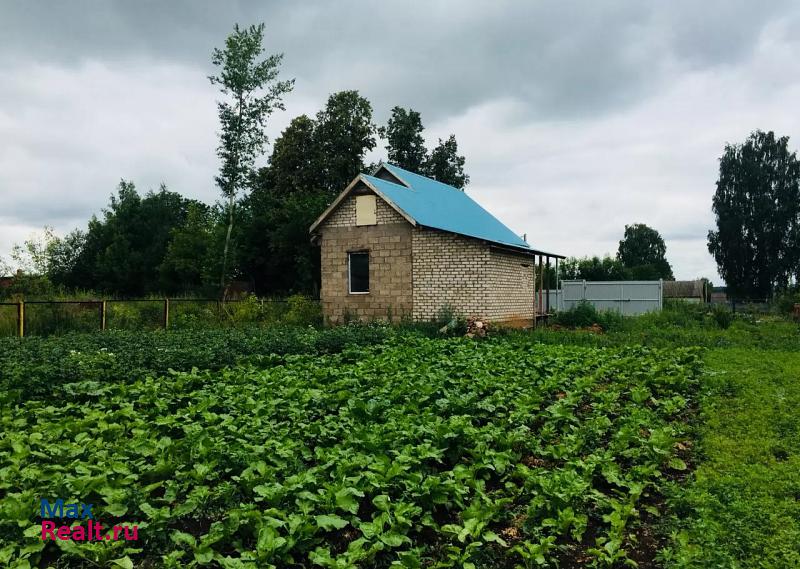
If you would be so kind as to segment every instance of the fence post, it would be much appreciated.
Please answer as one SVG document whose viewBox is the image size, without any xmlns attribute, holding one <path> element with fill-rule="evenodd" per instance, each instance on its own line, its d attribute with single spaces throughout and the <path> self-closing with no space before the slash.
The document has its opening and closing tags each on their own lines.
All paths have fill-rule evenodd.
<svg viewBox="0 0 800 569">
<path fill-rule="evenodd" d="M 101 304 L 100 317 L 101 331 L 105 331 L 106 329 L 107 306 L 107 301 L 102 299 Z"/>
<path fill-rule="evenodd" d="M 20 338 L 24 337 L 25 320 L 24 301 L 22 300 L 17 303 L 18 332 Z"/>
<path fill-rule="evenodd" d="M 169 299 L 165 297 L 164 301 L 163 320 L 163 326 L 165 330 L 168 329 L 169 323 Z"/>
</svg>

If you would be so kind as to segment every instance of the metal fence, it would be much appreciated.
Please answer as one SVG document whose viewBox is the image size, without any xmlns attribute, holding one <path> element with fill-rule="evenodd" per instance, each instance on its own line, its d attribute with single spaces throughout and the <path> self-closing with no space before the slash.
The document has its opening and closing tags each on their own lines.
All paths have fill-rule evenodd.
<svg viewBox="0 0 800 569">
<path fill-rule="evenodd" d="M 243 300 L 224 300 L 205 298 L 159 298 L 153 299 L 124 299 L 0 302 L 0 336 L 48 335 L 69 332 L 86 332 L 110 329 L 168 329 L 176 326 L 180 327 L 199 321 L 210 323 L 219 322 L 230 316 L 229 312 L 235 312 L 238 303 L 247 302 Z M 259 308 L 259 316 L 277 320 L 289 308 L 286 299 L 260 299 L 255 303 Z"/>
<path fill-rule="evenodd" d="M 638 315 L 646 312 L 662 310 L 663 305 L 663 281 L 600 281 L 566 280 L 561 282 L 561 289 L 547 291 L 550 298 L 551 306 L 555 306 L 560 310 L 568 310 L 582 301 L 590 302 L 597 310 L 615 310 L 624 315 Z"/>
</svg>

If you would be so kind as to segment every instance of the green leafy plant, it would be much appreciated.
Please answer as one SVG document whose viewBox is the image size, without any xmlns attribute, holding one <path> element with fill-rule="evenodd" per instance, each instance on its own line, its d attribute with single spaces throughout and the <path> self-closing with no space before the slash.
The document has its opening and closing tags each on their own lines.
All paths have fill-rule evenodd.
<svg viewBox="0 0 800 569">
<path fill-rule="evenodd" d="M 541 345 L 529 336 L 508 334 L 477 343 L 464 338 L 426 338 L 379 325 L 324 329 L 295 328 L 273 331 L 258 328 L 150 334 L 115 333 L 97 336 L 113 340 L 99 349 L 94 337 L 77 336 L 0 344 L 2 362 L 23 361 L 13 380 L 30 384 L 32 374 L 59 390 L 18 397 L 13 405 L 0 406 L 0 553 L 9 566 L 46 562 L 64 567 L 97 565 L 249 567 L 408 567 L 557 566 L 573 547 L 600 566 L 626 561 L 634 544 L 630 536 L 642 521 L 644 491 L 654 491 L 677 464 L 675 442 L 687 436 L 685 409 L 695 399 L 700 368 L 696 349 L 604 348 Z M 69 543 L 62 547 L 36 539 L 38 497 L 64 495 L 95 504 L 98 520 L 120 519 L 141 526 L 139 542 L 122 542 L 101 550 L 92 544 Z"/>
</svg>

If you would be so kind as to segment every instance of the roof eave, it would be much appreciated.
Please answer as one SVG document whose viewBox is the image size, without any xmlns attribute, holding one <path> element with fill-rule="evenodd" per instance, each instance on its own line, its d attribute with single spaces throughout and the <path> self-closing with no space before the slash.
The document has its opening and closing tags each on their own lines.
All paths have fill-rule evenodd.
<svg viewBox="0 0 800 569">
<path fill-rule="evenodd" d="M 383 200 L 408 222 L 413 226 L 417 226 L 417 221 L 395 203 L 366 178 L 363 174 L 359 174 L 353 180 L 337 197 L 332 203 L 316 220 L 309 229 L 309 233 L 313 235 L 319 227 L 352 191 L 359 182 L 363 183 Z"/>
</svg>

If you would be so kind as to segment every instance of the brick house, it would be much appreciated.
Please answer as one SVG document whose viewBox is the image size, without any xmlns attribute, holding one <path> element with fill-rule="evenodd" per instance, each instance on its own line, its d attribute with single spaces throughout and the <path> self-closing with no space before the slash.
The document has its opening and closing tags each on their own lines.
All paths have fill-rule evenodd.
<svg viewBox="0 0 800 569">
<path fill-rule="evenodd" d="M 418 321 L 431 320 L 447 309 L 459 315 L 517 324 L 531 324 L 537 312 L 536 301 L 537 256 L 541 269 L 544 258 L 557 260 L 563 256 L 537 251 L 474 201 L 463 191 L 390 164 L 382 164 L 373 175 L 359 174 L 310 228 L 313 241 L 321 247 L 321 298 L 323 313 L 328 322 L 337 323 L 349 317 L 365 320 L 409 318 Z M 543 312 L 540 295 L 538 312 Z"/>
</svg>

